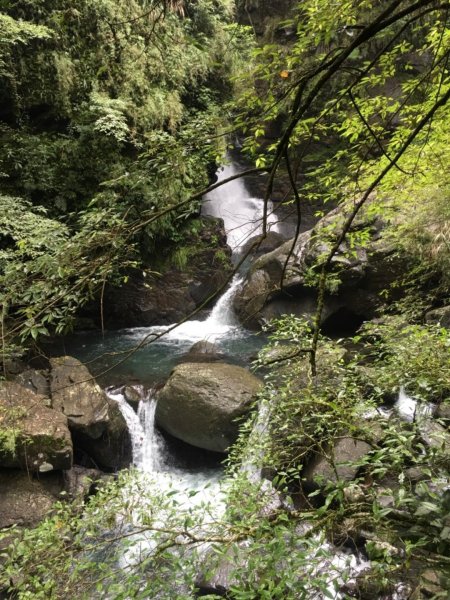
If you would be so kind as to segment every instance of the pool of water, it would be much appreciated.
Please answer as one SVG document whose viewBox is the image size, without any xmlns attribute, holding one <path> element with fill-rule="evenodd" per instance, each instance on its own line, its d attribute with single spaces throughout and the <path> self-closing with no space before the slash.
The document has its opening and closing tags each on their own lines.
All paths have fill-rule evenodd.
<svg viewBox="0 0 450 600">
<path fill-rule="evenodd" d="M 97 379 L 101 385 L 106 386 L 137 382 L 147 386 L 151 386 L 165 379 L 176 364 L 184 360 L 189 349 L 199 340 L 206 339 L 213 342 L 218 352 L 224 355 L 224 360 L 233 364 L 248 365 L 265 343 L 265 336 L 237 328 L 215 336 L 195 335 L 195 322 L 190 321 L 189 326 L 193 329 L 190 334 L 177 333 L 176 329 L 156 341 L 151 341 L 155 335 L 159 335 L 164 328 L 137 328 L 114 331 L 106 331 L 103 336 L 99 331 L 82 332 L 69 336 L 52 346 L 52 355 L 68 354 L 84 362 L 90 371 Z M 201 329 L 197 328 L 199 335 Z"/>
</svg>

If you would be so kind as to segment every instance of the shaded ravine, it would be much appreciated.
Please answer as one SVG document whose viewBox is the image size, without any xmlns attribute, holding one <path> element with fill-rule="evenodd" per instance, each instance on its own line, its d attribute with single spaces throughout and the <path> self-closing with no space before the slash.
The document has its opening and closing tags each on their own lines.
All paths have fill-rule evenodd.
<svg viewBox="0 0 450 600">
<path fill-rule="evenodd" d="M 240 326 L 233 312 L 233 298 L 242 283 L 242 276 L 237 274 L 226 291 L 218 300 L 207 319 L 187 321 L 174 329 L 169 326 L 129 329 L 112 333 L 101 339 L 84 338 L 78 357 L 84 359 L 111 349 L 118 351 L 124 344 L 128 347 L 150 333 L 167 333 L 156 343 L 150 344 L 137 352 L 114 377 L 121 386 L 108 387 L 107 393 L 118 405 L 127 424 L 132 444 L 133 464 L 137 471 L 137 476 L 149 495 L 154 490 L 175 498 L 178 513 L 188 515 L 197 508 L 205 512 L 205 529 L 222 517 L 226 511 L 225 494 L 222 484 L 223 472 L 221 465 L 199 464 L 181 466 L 176 453 L 155 425 L 156 402 L 152 385 L 168 375 L 173 366 L 181 359 L 195 342 L 202 340 L 213 342 L 219 352 L 226 354 L 230 361 L 248 365 L 250 359 L 264 342 Z M 225 185 L 205 198 L 204 212 L 224 219 L 226 232 L 236 263 L 243 246 L 255 235 L 260 234 L 263 209 L 263 201 L 249 196 L 242 181 L 236 180 Z M 311 578 L 322 573 L 327 585 L 326 596 L 337 600 L 342 597 L 336 590 L 336 584 L 368 567 L 357 555 L 347 554 L 333 547 L 320 536 L 315 541 L 318 556 L 311 554 Z M 144 555 L 151 555 L 155 546 L 153 531 L 139 532 L 141 522 L 133 517 L 132 525 L 137 531 L 132 543 L 122 552 L 121 565 L 126 569 Z M 243 472 L 247 474 L 250 484 L 258 486 L 269 499 L 278 494 L 270 483 L 261 476 L 265 456 L 262 452 L 243 456 Z M 250 440 L 267 436 L 271 407 L 261 404 Z M 142 396 L 136 411 L 127 403 L 123 387 L 129 380 L 142 386 Z M 123 490 L 124 499 L 133 497 L 136 502 L 136 488 L 131 485 Z M 233 165 L 228 165 L 219 174 L 220 179 L 237 172 Z M 270 227 L 276 228 L 276 219 L 272 213 L 269 218 Z M 190 453 L 186 447 L 180 451 Z"/>
</svg>

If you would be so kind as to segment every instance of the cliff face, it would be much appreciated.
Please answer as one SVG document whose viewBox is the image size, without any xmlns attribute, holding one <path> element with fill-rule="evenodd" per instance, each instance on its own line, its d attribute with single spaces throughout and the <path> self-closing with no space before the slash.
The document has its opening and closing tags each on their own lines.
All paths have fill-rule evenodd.
<svg viewBox="0 0 450 600">
<path fill-rule="evenodd" d="M 238 3 L 238 19 L 241 24 L 252 26 L 256 35 L 267 40 L 276 40 L 281 41 L 285 38 L 289 38 L 295 31 L 288 26 L 280 26 L 280 21 L 288 19 L 293 8 L 297 4 L 295 0 L 240 0 Z"/>
</svg>

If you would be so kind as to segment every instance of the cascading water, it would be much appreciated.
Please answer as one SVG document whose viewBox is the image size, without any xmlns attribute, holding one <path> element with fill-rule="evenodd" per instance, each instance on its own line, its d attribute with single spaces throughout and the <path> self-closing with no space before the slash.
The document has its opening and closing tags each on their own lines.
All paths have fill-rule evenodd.
<svg viewBox="0 0 450 600">
<path fill-rule="evenodd" d="M 115 401 L 116 401 L 127 424 L 131 440 L 132 448 L 132 457 L 134 466 L 144 472 L 153 473 L 162 470 L 165 460 L 165 448 L 163 439 L 155 427 L 155 423 L 156 401 L 153 395 L 152 391 L 148 392 L 139 403 L 137 412 L 129 405 L 121 391 L 109 391 L 108 396 Z"/>
<path fill-rule="evenodd" d="M 202 208 L 202 214 L 223 219 L 225 230 L 227 234 L 227 242 L 236 257 L 239 253 L 242 247 L 253 237 L 262 233 L 262 224 L 264 209 L 263 199 L 251 197 L 241 177 L 229 182 L 214 190 L 205 196 Z M 240 173 L 235 164 L 230 162 L 218 171 L 217 176 L 219 182 Z M 269 230 L 278 231 L 277 218 L 273 211 L 273 206 L 270 201 L 267 206 L 267 225 Z"/>
<path fill-rule="evenodd" d="M 432 415 L 433 411 L 433 406 L 427 403 L 421 403 L 407 394 L 403 386 L 401 386 L 399 391 L 398 398 L 395 404 L 394 409 L 401 418 L 408 421 L 423 420 Z"/>
<path fill-rule="evenodd" d="M 133 464 L 142 474 L 141 480 L 150 489 L 166 492 L 172 499 L 175 494 L 177 510 L 189 513 L 194 506 L 201 507 L 205 514 L 200 529 L 218 521 L 225 508 L 224 499 L 221 487 L 222 468 L 212 468 L 182 469 L 174 466 L 164 439 L 155 426 L 156 402 L 151 392 L 142 397 L 136 412 L 127 402 L 121 389 L 108 391 L 109 397 L 117 403 L 128 425 L 132 446 Z M 183 323 L 172 330 L 171 326 L 141 329 L 135 334 L 164 333 L 161 343 L 175 350 L 180 347 L 188 349 L 193 342 L 201 340 L 217 341 L 244 336 L 245 332 L 239 325 L 233 311 L 232 302 L 235 294 L 242 282 L 242 277 L 237 273 L 226 291 L 219 299 L 206 320 L 202 321 L 193 320 Z M 237 180 L 232 186 L 228 185 L 225 194 L 222 189 L 214 197 L 205 198 L 205 204 L 214 207 L 212 213 L 206 210 L 206 214 L 214 214 L 218 207 L 225 224 L 228 242 L 235 256 L 249 238 L 260 232 L 263 209 L 263 201 L 250 198 L 242 182 Z M 143 554 L 153 553 L 155 546 L 155 538 L 151 532 L 140 532 L 141 523 L 134 519 L 132 524 L 136 531 L 132 545 L 124 551 L 121 561 L 123 569 L 137 563 Z M 125 498 L 139 494 L 139 485 L 124 490 Z M 234 166 L 224 168 L 223 178 L 237 171 Z M 274 225 L 274 217 L 270 214 L 268 222 Z"/>
<path fill-rule="evenodd" d="M 127 423 L 131 439 L 133 464 L 140 473 L 138 482 L 135 481 L 123 491 L 125 503 L 137 500 L 144 509 L 149 499 L 141 496 L 142 485 L 151 497 L 151 490 L 170 497 L 178 513 L 185 512 L 187 517 L 194 507 L 208 507 L 204 522 L 205 528 L 220 517 L 225 509 L 224 496 L 221 489 L 222 468 L 181 469 L 171 465 L 171 455 L 163 438 L 155 426 L 156 401 L 152 391 L 146 393 L 139 403 L 137 412 L 128 404 L 121 390 L 110 390 L 107 395 L 117 403 Z M 154 552 L 158 544 L 154 532 L 166 526 L 162 517 L 154 521 L 149 529 L 142 530 L 142 518 L 136 515 L 132 517 L 132 526 L 136 533 L 131 536 L 127 534 L 130 543 L 123 550 L 119 563 L 122 568 L 128 568 L 139 563 L 143 556 L 148 556 Z"/>
<path fill-rule="evenodd" d="M 193 320 L 187 321 L 167 333 L 165 337 L 166 340 L 186 340 L 192 343 L 201 340 L 206 340 L 215 342 L 226 336 L 238 336 L 243 335 L 243 331 L 238 323 L 233 310 L 233 298 L 242 282 L 242 277 L 236 273 L 228 289 L 219 299 L 207 319 L 203 321 Z M 162 333 L 170 327 L 153 327 L 152 330 L 158 333 Z"/>
<path fill-rule="evenodd" d="M 206 528 L 217 526 L 225 510 L 225 501 L 221 486 L 222 468 L 216 467 L 181 468 L 174 465 L 173 457 L 164 439 L 155 426 L 156 402 L 152 393 L 143 394 L 137 412 L 127 403 L 122 388 L 108 391 L 109 397 L 117 403 L 127 423 L 131 438 L 133 463 L 136 468 L 135 478 L 122 491 L 125 506 L 139 506 L 139 511 L 130 511 L 125 517 L 117 515 L 117 525 L 125 533 L 127 540 L 120 559 L 120 566 L 125 569 L 137 564 L 155 551 L 158 543 L 154 533 L 167 527 L 164 517 L 157 516 L 152 523 L 152 531 L 145 528 L 147 513 L 152 511 L 151 498 L 158 498 L 158 503 L 168 499 L 172 502 L 172 510 L 179 516 L 186 515 L 185 522 L 190 524 L 193 513 L 197 515 L 197 532 L 202 533 Z M 172 365 L 168 362 L 160 363 L 158 356 L 162 349 L 172 357 L 184 354 L 195 341 L 206 339 L 217 343 L 221 352 L 232 339 L 244 340 L 250 337 L 238 324 L 232 309 L 233 298 L 242 281 L 240 276 L 236 275 L 225 293 L 220 297 L 208 318 L 203 321 L 188 321 L 173 329 L 169 327 L 140 328 L 119 333 L 125 347 L 141 341 L 143 335 L 165 333 L 161 340 L 149 346 L 155 353 L 143 361 L 142 371 L 133 371 L 133 377 L 154 368 L 159 378 L 167 374 Z M 214 191 L 205 198 L 203 213 L 223 218 L 229 244 L 236 260 L 242 248 L 251 237 L 261 233 L 264 201 L 250 197 L 242 180 L 238 179 Z M 318 559 L 311 554 L 312 576 L 317 570 L 329 573 L 330 584 L 326 593 L 327 597 L 340 598 L 332 582 L 340 577 L 343 572 L 356 573 L 360 567 L 355 556 L 347 556 L 318 539 Z M 269 498 L 279 502 L 278 495 L 270 483 L 261 477 L 261 468 L 264 463 L 264 451 L 261 445 L 261 451 L 245 458 L 243 469 L 248 475 L 249 482 L 260 487 L 260 491 Z M 270 406 L 262 404 L 251 436 L 262 441 L 267 434 L 270 417 Z M 235 165 L 228 165 L 219 172 L 219 180 L 237 173 Z M 268 225 L 273 231 L 276 227 L 276 220 L 269 205 Z M 118 350 L 118 336 L 111 338 L 112 350 Z M 324 550 L 331 556 L 327 562 L 320 558 Z M 199 553 L 206 551 L 207 544 L 196 548 Z M 157 595 L 152 598 L 167 600 L 167 595 Z M 128 363 L 131 372 L 135 363 L 131 359 Z M 191 511 L 196 506 L 200 511 Z M 99 351 L 93 346 L 93 352 Z"/>
</svg>

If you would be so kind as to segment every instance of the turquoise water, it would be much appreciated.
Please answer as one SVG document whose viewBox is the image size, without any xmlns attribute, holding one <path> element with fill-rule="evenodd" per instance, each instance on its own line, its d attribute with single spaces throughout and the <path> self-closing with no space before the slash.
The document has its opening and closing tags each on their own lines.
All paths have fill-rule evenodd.
<svg viewBox="0 0 450 600">
<path fill-rule="evenodd" d="M 234 327 L 215 338 L 183 334 L 178 337 L 177 329 L 153 343 L 149 343 L 152 335 L 160 333 L 163 328 L 152 328 L 137 328 L 105 332 L 104 336 L 98 331 L 81 332 L 68 337 L 53 346 L 51 353 L 72 355 L 84 362 L 101 385 L 106 386 L 128 383 L 140 383 L 146 386 L 153 385 L 165 379 L 176 364 L 180 363 L 193 344 L 201 339 L 209 339 L 215 344 L 217 351 L 225 355 L 224 361 L 244 366 L 249 365 L 265 342 L 265 336 Z M 201 334 L 200 322 L 189 322 L 190 326 Z M 146 341 L 146 336 L 151 336 Z"/>
</svg>

